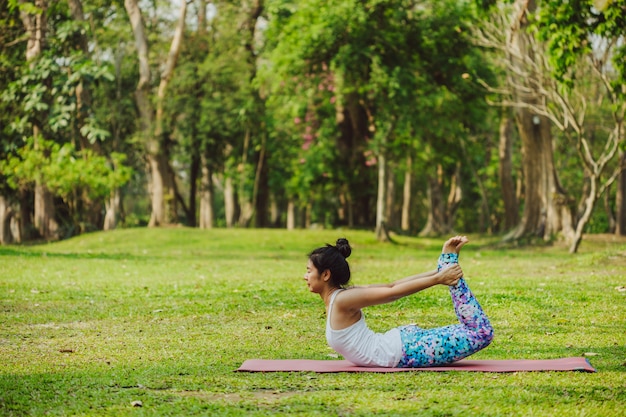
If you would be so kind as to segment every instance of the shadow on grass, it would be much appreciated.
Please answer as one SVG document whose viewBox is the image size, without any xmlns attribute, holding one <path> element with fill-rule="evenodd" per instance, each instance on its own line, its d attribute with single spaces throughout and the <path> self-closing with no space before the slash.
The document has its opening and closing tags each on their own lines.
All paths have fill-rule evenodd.
<svg viewBox="0 0 626 417">
<path fill-rule="evenodd" d="M 216 259 L 224 261 L 242 261 L 241 253 L 234 250 L 215 250 L 209 249 L 193 251 L 185 250 L 182 248 L 179 250 L 170 248 L 159 254 L 149 253 L 155 250 L 151 250 L 145 254 L 138 254 L 126 252 L 95 252 L 91 251 L 85 252 L 61 252 L 49 251 L 38 249 L 25 249 L 17 247 L 0 247 L 0 257 L 9 257 L 38 258 L 42 259 L 49 258 L 54 258 L 72 260 L 90 260 L 137 261 L 148 262 L 157 260 L 170 259 L 178 260 L 187 259 L 205 260 Z M 260 251 L 249 253 L 246 257 L 246 261 L 253 260 L 277 260 L 284 259 L 285 255 L 278 251 Z"/>
<path fill-rule="evenodd" d="M 43 250 L 24 249 L 20 248 L 6 247 L 0 247 L 0 257 L 16 257 L 39 258 L 44 258 L 48 257 L 53 258 L 59 258 L 72 260 L 83 259 L 94 259 L 117 260 L 146 260 L 150 258 L 149 256 L 140 256 L 128 253 L 114 253 L 92 252 L 83 253 L 73 252 L 50 252 Z"/>
</svg>

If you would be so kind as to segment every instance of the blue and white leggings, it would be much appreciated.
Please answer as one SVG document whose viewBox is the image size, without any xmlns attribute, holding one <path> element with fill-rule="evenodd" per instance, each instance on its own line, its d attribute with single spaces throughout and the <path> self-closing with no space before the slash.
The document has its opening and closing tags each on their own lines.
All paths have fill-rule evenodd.
<svg viewBox="0 0 626 417">
<path fill-rule="evenodd" d="M 461 278 L 456 285 L 449 288 L 456 314 L 459 320 L 460 324 L 430 329 L 423 329 L 415 325 L 400 326 L 401 339 L 403 344 L 403 356 L 397 366 L 401 368 L 435 366 L 451 363 L 467 357 L 489 345 L 493 337 L 493 330 L 487 317 L 463 278 Z M 438 263 L 438 271 L 458 263 L 458 254 L 454 253 L 441 254 Z"/>
</svg>

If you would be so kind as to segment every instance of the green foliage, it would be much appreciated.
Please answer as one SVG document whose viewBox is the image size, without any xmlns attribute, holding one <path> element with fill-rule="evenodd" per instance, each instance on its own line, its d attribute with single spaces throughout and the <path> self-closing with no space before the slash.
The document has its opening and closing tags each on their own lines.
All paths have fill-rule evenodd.
<svg viewBox="0 0 626 417">
<path fill-rule="evenodd" d="M 306 201 L 319 200 L 321 195 L 341 195 L 343 186 L 370 197 L 374 195 L 376 155 L 384 153 L 401 160 L 407 152 L 419 154 L 426 148 L 420 141 L 428 142 L 434 153 L 430 162 L 450 160 L 452 165 L 458 157 L 458 146 L 453 145 L 484 119 L 486 108 L 482 89 L 467 79 L 468 74 L 479 73 L 485 76 L 487 71 L 466 34 L 465 26 L 470 24 L 469 8 L 457 2 L 439 2 L 417 7 L 410 1 L 341 1 L 271 2 L 268 6 L 270 24 L 266 35 L 271 39 L 268 64 L 261 71 L 262 76 L 272 87 L 268 103 L 282 136 L 297 144 L 300 137 L 302 150 L 293 149 L 294 160 L 288 193 L 306 196 Z M 366 133 L 346 132 L 338 118 L 355 117 L 355 101 L 367 117 Z M 315 182 L 331 183 L 330 188 L 314 189 Z M 358 131 L 358 119 L 344 121 Z M 359 143 L 358 134 L 364 134 L 366 143 Z"/>
<path fill-rule="evenodd" d="M 252 92 L 249 81 L 252 70 L 248 65 L 242 65 L 246 60 L 245 51 L 242 45 L 241 35 L 229 22 L 237 17 L 236 10 L 224 4 L 218 14 L 211 23 L 211 31 L 202 38 L 199 34 L 192 37 L 184 52 L 190 57 L 185 64 L 179 68 L 173 88 L 174 104 L 183 105 L 171 114 L 183 114 L 187 115 L 182 123 L 177 123 L 188 132 L 193 130 L 199 141 L 199 150 L 207 156 L 215 169 L 223 166 L 224 149 L 229 146 L 238 148 L 246 128 L 254 124 L 255 112 L 250 107 L 250 99 Z M 177 90 L 177 86 L 183 87 L 183 91 Z"/>
<path fill-rule="evenodd" d="M 43 12 L 41 8 L 36 6 L 34 3 L 24 1 L 12 0 L 8 0 L 8 5 L 11 10 L 16 10 L 17 8 L 20 12 L 34 15 L 38 15 Z"/>
<path fill-rule="evenodd" d="M 55 142 L 40 139 L 36 141 L 30 139 L 25 146 L 18 150 L 17 154 L 0 163 L 0 170 L 13 188 L 30 187 L 35 183 L 45 184 L 49 190 L 69 201 L 79 189 L 84 189 L 92 199 L 102 199 L 108 197 L 113 190 L 121 187 L 128 182 L 132 174 L 132 170 L 123 164 L 127 156 L 117 153 L 112 153 L 109 158 L 96 155 L 91 150 L 76 151 L 72 145 L 68 144 L 60 145 Z"/>
<path fill-rule="evenodd" d="M 52 54 L 39 58 L 32 66 L 25 68 L 22 76 L 10 84 L 2 94 L 2 98 L 5 102 L 22 103 L 21 113 L 32 123 L 46 129 L 55 134 L 70 131 L 77 112 L 75 92 L 78 85 L 82 82 L 105 80 L 112 81 L 112 77 L 107 66 L 98 65 L 79 54 L 75 54 L 62 60 Z M 85 135 L 92 143 L 96 141 L 105 139 L 110 135 L 107 131 L 97 126 L 95 120 L 89 119 L 87 123 L 81 127 L 81 134 Z M 65 65 L 60 64 L 64 61 Z"/>
<path fill-rule="evenodd" d="M 571 87 L 577 78 L 575 71 L 576 63 L 581 56 L 589 55 L 599 44 L 603 40 L 615 41 L 624 37 L 626 29 L 626 0 L 605 1 L 606 7 L 602 10 L 597 10 L 592 0 L 577 0 L 568 2 L 554 1 L 543 1 L 537 21 L 539 32 L 543 40 L 547 41 L 554 73 L 558 80 Z M 624 63 L 626 55 L 626 45 L 618 41 L 613 54 L 609 57 L 617 72 L 617 78 L 614 90 L 620 94 L 626 94 L 618 86 L 626 84 L 626 68 Z"/>
<path fill-rule="evenodd" d="M 473 45 L 468 27 L 481 24 L 478 9 L 493 6 L 493 1 L 330 0 L 271 0 L 264 2 L 263 16 L 252 40 L 246 24 L 250 11 L 247 3 L 215 2 L 204 32 L 197 27 L 191 5 L 183 46 L 166 101 L 163 142 L 178 177 L 181 196 L 186 196 L 201 156 L 218 179 L 234 178 L 240 200 L 251 197 L 261 145 L 265 147 L 264 174 L 272 196 L 282 209 L 289 200 L 310 211 L 312 221 L 331 226 L 339 224 L 337 211 L 351 198 L 362 227 L 372 227 L 378 156 L 385 155 L 396 180 L 395 206 L 399 203 L 408 155 L 414 162 L 412 224 L 423 224 L 428 214 L 425 204 L 428 178 L 441 168 L 446 188 L 460 161 L 464 197 L 454 227 L 467 231 L 490 229 L 497 233 L 502 211 L 497 174 L 496 136 L 498 116 L 489 113 L 483 89 L 474 80 L 494 80 L 487 56 Z M 129 224 L 141 224 L 149 215 L 143 143 L 134 135 L 139 125 L 133 95 L 137 82 L 137 64 L 132 35 L 122 1 L 83 0 L 87 23 L 73 20 L 67 2 L 48 2 L 45 49 L 36 61 L 25 62 L 26 40 L 19 13 L 42 14 L 34 3 L 11 0 L 0 5 L 0 89 L 3 99 L 0 103 L 0 159 L 14 170 L 10 182 L 25 184 L 46 172 L 47 182 L 65 198 L 71 198 L 70 181 L 102 198 L 109 186 L 103 158 L 77 152 L 79 142 L 85 138 L 104 155 L 117 152 L 128 156 L 122 164 L 133 167 L 133 174 L 125 189 L 132 197 L 125 200 L 125 209 L 134 215 Z M 611 1 L 603 11 L 594 10 L 589 0 L 571 2 L 541 1 L 537 27 L 551 47 L 552 59 L 562 80 L 570 85 L 587 81 L 575 64 L 580 56 L 590 50 L 595 39 L 618 39 L 624 32 L 623 0 Z M 144 16 L 150 39 L 151 87 L 156 90 L 162 60 L 168 50 L 176 14 L 171 3 L 160 1 L 145 3 Z M 23 144 L 36 125 L 46 139 L 54 142 L 61 162 L 71 163 L 71 172 L 33 167 L 36 151 Z M 583 181 L 581 170 L 571 163 L 573 148 L 558 138 L 557 163 L 565 189 L 576 189 Z M 621 75 L 612 80 L 621 95 L 626 62 L 623 42 L 614 49 L 611 66 Z M 595 91 L 593 125 L 586 130 L 601 137 L 607 109 Z M 80 85 L 92 92 L 92 105 L 78 109 L 75 90 Z M 104 184 L 78 177 L 80 171 L 102 177 Z M 90 54 L 84 55 L 79 45 L 80 35 L 86 35 Z M 3 195 L 12 194 L 7 178 L 0 177 Z M 485 213 L 483 198 L 487 200 L 490 213 Z M 596 221 L 594 231 L 606 223 Z"/>
<path fill-rule="evenodd" d="M 303 278 L 308 251 L 344 235 L 355 247 L 350 259 L 355 285 L 379 283 L 432 269 L 442 245 L 440 240 L 398 237 L 398 245 L 377 243 L 370 232 L 349 230 L 303 231 L 220 229 L 205 231 L 183 228 L 153 229 L 139 228 L 84 235 L 54 244 L 0 247 L 0 282 L 3 314 L 0 371 L 0 415 L 183 416 L 375 415 L 386 416 L 529 416 L 564 417 L 585 415 L 622 416 L 626 393 L 624 382 L 626 347 L 623 291 L 626 242 L 613 239 L 586 239 L 576 257 L 568 256 L 565 247 L 497 248 L 494 238 L 473 237 L 460 256 L 470 286 L 495 326 L 495 339 L 488 348 L 476 354 L 473 359 L 550 359 L 585 355 L 598 373 L 567 372 L 493 373 L 456 372 L 344 373 L 234 373 L 246 358 L 335 360 L 324 338 L 324 301 L 307 291 Z M 391 304 L 366 308 L 367 323 L 378 332 L 413 321 L 426 328 L 450 324 L 455 320 L 447 289 L 435 287 Z M 132 401 L 142 401 L 142 407 L 133 407 Z"/>
<path fill-rule="evenodd" d="M 16 3 L 13 7 L 0 7 L 0 49 L 0 91 L 6 91 L 10 83 L 19 76 L 21 65 L 24 59 L 24 49 L 22 44 L 10 46 L 12 41 L 22 33 L 21 24 Z M 6 155 L 20 146 L 23 129 L 23 120 L 16 111 L 16 103 L 0 100 L 0 160 L 4 159 Z M 6 179 L 0 175 L 0 195 L 11 196 L 11 191 L 6 184 Z"/>
</svg>

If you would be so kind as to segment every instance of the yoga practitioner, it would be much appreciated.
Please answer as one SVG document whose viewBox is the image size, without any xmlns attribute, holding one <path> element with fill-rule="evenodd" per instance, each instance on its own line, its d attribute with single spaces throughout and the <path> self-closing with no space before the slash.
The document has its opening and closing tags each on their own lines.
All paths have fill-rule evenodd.
<svg viewBox="0 0 626 417">
<path fill-rule="evenodd" d="M 305 277 L 310 291 L 319 294 L 324 301 L 327 313 L 326 336 L 329 345 L 347 360 L 360 366 L 403 367 L 420 367 L 441 365 L 460 360 L 488 346 L 493 337 L 493 330 L 487 317 L 466 283 L 458 259 L 459 251 L 469 240 L 464 236 L 455 236 L 444 243 L 437 270 L 411 276 L 389 284 L 346 287 L 350 277 L 350 269 L 346 259 L 351 255 L 351 246 L 345 238 L 338 239 L 335 245 L 327 245 L 310 252 Z M 385 333 L 376 333 L 367 326 L 361 309 L 368 306 L 388 303 L 431 287 L 439 284 L 448 285 L 459 324 L 429 329 L 423 329 L 414 324 L 397 327 Z"/>
</svg>

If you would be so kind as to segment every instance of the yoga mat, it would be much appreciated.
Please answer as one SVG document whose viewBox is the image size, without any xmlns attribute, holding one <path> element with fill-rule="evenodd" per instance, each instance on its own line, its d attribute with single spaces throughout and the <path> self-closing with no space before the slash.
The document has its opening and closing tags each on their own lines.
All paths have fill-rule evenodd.
<svg viewBox="0 0 626 417">
<path fill-rule="evenodd" d="M 400 368 L 366 367 L 356 366 L 347 360 L 323 360 L 289 359 L 270 360 L 266 359 L 253 359 L 247 360 L 236 370 L 244 372 L 313 372 L 322 373 L 345 372 L 379 372 L 424 371 L 464 371 L 487 372 L 518 372 L 541 371 L 574 371 L 597 372 L 585 357 L 570 357 L 566 358 L 541 360 L 463 360 L 446 365 L 433 367 L 413 368 Z"/>
</svg>

